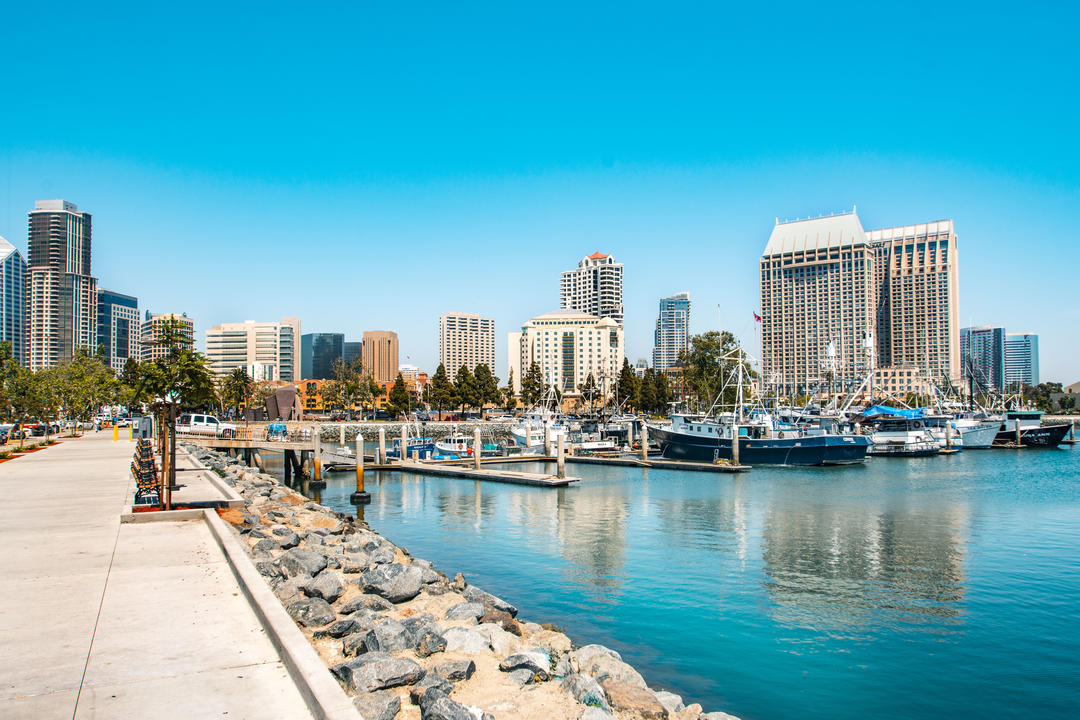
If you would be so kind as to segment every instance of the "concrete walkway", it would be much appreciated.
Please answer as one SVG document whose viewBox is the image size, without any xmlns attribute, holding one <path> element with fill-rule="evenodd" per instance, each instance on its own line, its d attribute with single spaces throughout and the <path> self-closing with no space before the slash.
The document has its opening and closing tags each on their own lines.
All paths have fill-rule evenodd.
<svg viewBox="0 0 1080 720">
<path fill-rule="evenodd" d="M 303 718 L 312 716 L 244 596 L 204 522 L 158 522 L 120 525 L 119 518 L 132 484 L 128 472 L 133 443 L 112 441 L 111 433 L 103 432 L 60 444 L 0 465 L 0 576 L 5 581 L 0 606 L 0 718 L 226 717 L 231 718 Z"/>
</svg>

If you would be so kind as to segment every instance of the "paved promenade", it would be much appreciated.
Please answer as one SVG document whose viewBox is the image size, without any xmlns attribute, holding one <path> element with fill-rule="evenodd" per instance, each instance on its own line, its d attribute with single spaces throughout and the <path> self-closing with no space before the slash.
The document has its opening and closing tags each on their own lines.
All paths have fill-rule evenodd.
<svg viewBox="0 0 1080 720">
<path fill-rule="evenodd" d="M 0 577 L 5 581 L 0 607 L 0 718 L 174 718 L 178 717 L 283 718 L 311 717 L 307 707 L 237 585 L 223 555 L 203 522 L 118 523 L 132 482 L 127 471 L 134 445 L 125 441 L 113 443 L 110 431 L 58 444 L 0 466 Z"/>
</svg>

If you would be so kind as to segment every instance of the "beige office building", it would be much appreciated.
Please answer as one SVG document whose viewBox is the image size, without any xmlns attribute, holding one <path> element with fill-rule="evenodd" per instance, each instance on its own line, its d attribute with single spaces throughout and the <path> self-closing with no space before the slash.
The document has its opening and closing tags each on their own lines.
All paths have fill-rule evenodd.
<svg viewBox="0 0 1080 720">
<path fill-rule="evenodd" d="M 224 323 L 210 327 L 206 333 L 206 354 L 212 371 L 221 375 L 227 375 L 237 368 L 244 367 L 250 374 L 279 381 L 292 382 L 299 380 L 299 360 L 300 320 L 296 318 L 285 318 L 277 322 L 264 322 L 248 321 L 237 323 Z"/>
<path fill-rule="evenodd" d="M 364 371 L 370 373 L 374 380 L 381 383 L 390 383 L 395 381 L 399 370 L 399 345 L 397 333 L 390 331 L 364 331 L 362 339 L 362 347 L 361 358 Z"/>
<path fill-rule="evenodd" d="M 624 359 L 624 335 L 622 326 L 612 318 L 602 318 L 581 312 L 563 309 L 536 317 L 524 324 L 520 330 L 508 334 L 508 371 L 512 372 L 515 393 L 520 393 L 523 373 L 527 373 L 535 361 L 539 366 L 545 383 L 555 385 L 567 396 L 580 396 L 579 388 L 590 374 L 601 390 L 611 395 Z"/>
<path fill-rule="evenodd" d="M 560 307 L 600 317 L 609 317 L 615 319 L 618 324 L 622 325 L 624 317 L 623 294 L 623 264 L 616 262 L 610 254 L 596 252 L 583 258 L 575 269 L 561 273 L 560 280 Z"/>
<path fill-rule="evenodd" d="M 440 315 L 439 359 L 451 381 L 455 378 L 457 372 L 463 365 L 474 373 L 478 365 L 485 363 L 494 374 L 495 358 L 495 337 L 494 320 L 471 313 L 450 312 Z"/>
<path fill-rule="evenodd" d="M 840 380 L 860 380 L 874 367 L 876 376 L 891 392 L 925 391 L 928 382 L 946 377 L 956 382 L 959 374 L 958 279 L 957 239 L 951 219 L 866 232 L 854 211 L 838 215 L 776 224 L 760 261 L 762 354 L 763 382 L 788 396 L 813 393 L 829 375 Z"/>
</svg>

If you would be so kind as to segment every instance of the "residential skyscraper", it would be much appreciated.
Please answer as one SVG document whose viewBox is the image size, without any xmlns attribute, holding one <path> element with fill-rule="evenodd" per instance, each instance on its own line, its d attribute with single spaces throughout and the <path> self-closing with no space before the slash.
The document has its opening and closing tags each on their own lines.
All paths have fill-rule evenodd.
<svg viewBox="0 0 1080 720">
<path fill-rule="evenodd" d="M 27 305 L 28 309 L 29 367 L 34 370 L 52 367 L 70 361 L 78 349 L 95 351 L 97 342 L 97 279 L 91 276 L 92 221 L 90 213 L 80 212 L 75 204 L 62 200 L 43 200 L 35 202 L 35 209 L 29 213 Z"/>
<path fill-rule="evenodd" d="M 532 319 L 523 325 L 520 330 L 508 334 L 509 363 L 508 372 L 512 373 L 515 393 L 520 393 L 523 374 L 528 372 L 533 362 L 538 364 L 545 382 L 555 385 L 566 396 L 581 396 L 579 388 L 591 374 L 600 391 L 609 395 L 613 392 L 625 355 L 623 328 L 612 318 L 602 318 L 571 310 L 561 309 Z"/>
<path fill-rule="evenodd" d="M 366 331 L 363 333 L 362 364 L 365 371 L 369 372 L 374 380 L 381 383 L 395 382 L 399 367 L 399 358 L 398 337 L 396 333 L 391 331 Z"/>
<path fill-rule="evenodd" d="M 180 348 L 185 349 L 190 349 L 194 347 L 194 321 L 185 314 L 167 313 L 155 314 L 146 309 L 143 322 L 139 325 L 139 347 L 138 358 L 140 362 L 150 361 L 167 356 L 170 351 L 168 347 L 161 344 L 165 327 L 170 324 L 174 324 L 180 335 Z"/>
<path fill-rule="evenodd" d="M 472 313 L 449 312 L 440 315 L 439 360 L 443 365 L 450 380 L 454 380 L 457 371 L 464 365 L 473 373 L 478 365 L 485 364 L 494 372 L 495 356 L 495 339 L 494 320 Z"/>
<path fill-rule="evenodd" d="M 1040 384 L 1038 340 L 1038 335 L 1028 332 L 1007 333 L 1005 337 L 1005 380 L 1007 388 L 1013 388 L 1018 384 L 1034 386 Z"/>
<path fill-rule="evenodd" d="M 663 371 L 678 364 L 679 355 L 688 350 L 690 306 L 691 305 L 689 293 L 683 292 L 659 300 L 659 314 L 656 323 L 652 361 L 654 371 Z"/>
<path fill-rule="evenodd" d="M 98 317 L 97 321 L 98 333 L 97 347 L 104 349 L 106 359 L 110 367 L 117 373 L 121 372 L 128 358 L 138 359 L 140 330 L 137 298 L 128 295 L 105 289 L 98 289 Z"/>
<path fill-rule="evenodd" d="M 961 376 L 966 381 L 970 377 L 976 392 L 980 389 L 992 389 L 1003 390 L 1005 386 L 1005 331 L 1003 327 L 979 326 L 960 329 Z"/>
<path fill-rule="evenodd" d="M 20 364 L 27 364 L 25 338 L 27 329 L 26 324 L 26 300 L 25 293 L 27 278 L 27 265 L 19 251 L 2 237 L 0 237 L 0 340 L 11 343 L 12 358 Z"/>
<path fill-rule="evenodd" d="M 958 250 L 952 220 L 946 220 L 866 232 L 853 208 L 851 213 L 776 224 L 760 261 L 763 381 L 789 395 L 813 392 L 829 373 L 839 378 L 860 378 L 874 362 L 876 382 L 890 391 L 924 390 L 927 382 L 945 377 L 958 382 L 960 371 L 957 313 L 958 295 Z"/>
<path fill-rule="evenodd" d="M 335 362 L 344 360 L 344 333 L 309 333 L 301 336 L 300 379 L 332 379 Z"/>
<path fill-rule="evenodd" d="M 284 318 L 277 322 L 265 322 L 247 321 L 239 323 L 224 323 L 210 327 L 206 333 L 206 352 L 210 368 L 215 373 L 225 375 L 242 366 L 254 377 L 291 382 L 298 381 L 299 361 L 300 320 L 296 318 Z"/>
<path fill-rule="evenodd" d="M 600 317 L 610 317 L 622 326 L 624 317 L 622 284 L 623 276 L 623 265 L 614 261 L 612 255 L 596 252 L 582 259 L 576 269 L 561 273 L 560 294 L 560 307 Z"/>
</svg>

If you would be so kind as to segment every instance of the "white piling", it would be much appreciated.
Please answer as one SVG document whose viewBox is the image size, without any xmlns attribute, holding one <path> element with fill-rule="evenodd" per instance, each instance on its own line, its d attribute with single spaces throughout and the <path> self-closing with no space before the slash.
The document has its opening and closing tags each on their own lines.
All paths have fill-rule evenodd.
<svg viewBox="0 0 1080 720">
<path fill-rule="evenodd" d="M 379 462 L 386 464 L 386 435 L 384 427 L 379 427 L 378 431 L 379 453 Z"/>
<path fill-rule="evenodd" d="M 647 426 L 643 423 L 640 436 L 641 438 L 641 461 L 648 461 L 648 431 Z"/>
<path fill-rule="evenodd" d="M 473 433 L 473 459 L 474 469 L 480 470 L 481 465 L 481 457 L 482 451 L 481 434 L 480 427 L 475 427 Z"/>
<path fill-rule="evenodd" d="M 557 477 L 561 479 L 565 478 L 565 443 L 566 437 L 565 433 L 560 433 L 557 437 Z"/>
</svg>

